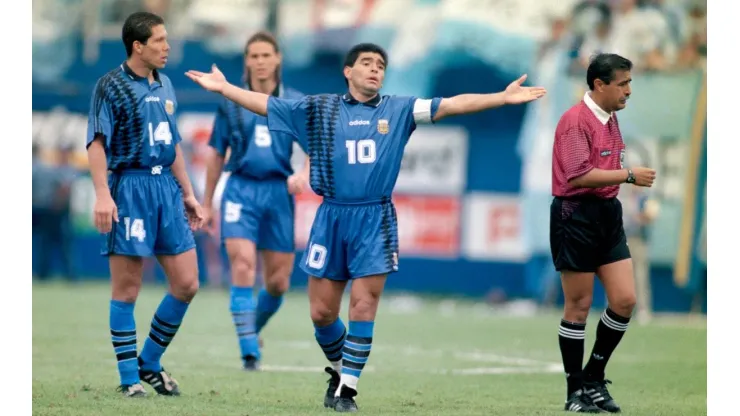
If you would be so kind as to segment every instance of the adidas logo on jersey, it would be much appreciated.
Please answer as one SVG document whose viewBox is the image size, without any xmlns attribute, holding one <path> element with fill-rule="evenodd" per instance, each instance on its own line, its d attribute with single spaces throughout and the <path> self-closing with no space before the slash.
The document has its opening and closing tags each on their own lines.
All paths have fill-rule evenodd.
<svg viewBox="0 0 740 416">
<path fill-rule="evenodd" d="M 355 120 L 349 122 L 349 126 L 357 126 L 370 125 L 370 121 L 366 120 Z"/>
<path fill-rule="evenodd" d="M 160 98 L 156 96 L 149 96 L 145 98 L 145 102 L 159 102 L 160 100 Z"/>
</svg>

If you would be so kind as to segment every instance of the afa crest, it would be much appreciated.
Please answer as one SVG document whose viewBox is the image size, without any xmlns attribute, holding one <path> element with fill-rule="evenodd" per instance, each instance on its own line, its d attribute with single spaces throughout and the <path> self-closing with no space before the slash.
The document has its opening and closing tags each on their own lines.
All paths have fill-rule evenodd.
<svg viewBox="0 0 740 416">
<path fill-rule="evenodd" d="M 171 100 L 166 100 L 165 103 L 165 112 L 166 110 L 167 114 L 172 115 L 174 114 L 175 110 L 174 102 Z"/>
<path fill-rule="evenodd" d="M 389 132 L 389 124 L 388 120 L 384 119 L 379 119 L 378 122 L 377 127 L 377 131 L 381 134 L 388 134 Z"/>
</svg>

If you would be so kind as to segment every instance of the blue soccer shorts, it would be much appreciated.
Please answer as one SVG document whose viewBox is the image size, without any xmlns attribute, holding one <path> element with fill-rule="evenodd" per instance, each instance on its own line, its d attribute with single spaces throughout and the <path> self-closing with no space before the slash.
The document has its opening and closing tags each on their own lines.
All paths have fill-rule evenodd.
<svg viewBox="0 0 740 416">
<path fill-rule="evenodd" d="M 294 229 L 294 218 L 295 204 L 293 196 L 288 191 L 286 180 L 282 179 L 256 180 L 233 174 L 228 179 L 223 194 L 221 204 L 221 234 L 222 240 L 231 239 L 246 239 L 254 242 L 258 250 L 266 250 L 280 252 L 291 253 L 295 252 Z"/>
<path fill-rule="evenodd" d="M 376 202 L 364 204 L 345 204 L 324 200 L 317 211 L 312 227 L 307 247 L 302 258 L 300 266 L 302 270 L 311 276 L 341 281 L 376 275 L 392 273 L 398 271 L 398 231 L 395 207 L 390 201 L 380 203 Z"/>
<path fill-rule="evenodd" d="M 176 255 L 195 248 L 194 237 L 187 220 L 180 186 L 168 168 L 157 167 L 152 169 L 127 170 L 110 174 L 109 183 L 111 195 L 117 207 L 119 222 L 113 222 L 111 233 L 106 234 L 102 255 L 119 255 L 149 257 L 159 255 Z"/>
</svg>

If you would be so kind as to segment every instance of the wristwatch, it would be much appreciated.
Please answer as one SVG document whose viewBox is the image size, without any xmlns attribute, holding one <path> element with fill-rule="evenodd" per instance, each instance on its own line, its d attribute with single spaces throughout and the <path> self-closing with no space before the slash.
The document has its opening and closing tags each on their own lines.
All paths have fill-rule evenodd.
<svg viewBox="0 0 740 416">
<path fill-rule="evenodd" d="M 635 177 L 632 170 L 630 169 L 628 169 L 628 176 L 626 180 L 626 183 L 634 184 L 635 182 Z"/>
</svg>

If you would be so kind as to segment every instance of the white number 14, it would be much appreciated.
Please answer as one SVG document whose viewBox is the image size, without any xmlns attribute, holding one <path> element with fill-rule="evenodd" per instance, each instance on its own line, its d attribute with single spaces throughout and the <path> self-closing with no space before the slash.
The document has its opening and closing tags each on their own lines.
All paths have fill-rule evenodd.
<svg viewBox="0 0 740 416">
<path fill-rule="evenodd" d="M 159 123 L 155 129 L 153 129 L 153 123 L 149 123 L 148 127 L 149 137 L 150 146 L 154 146 L 156 142 L 164 142 L 165 145 L 170 145 L 172 141 L 172 135 L 170 129 L 169 123 L 166 121 L 164 121 Z"/>
</svg>

